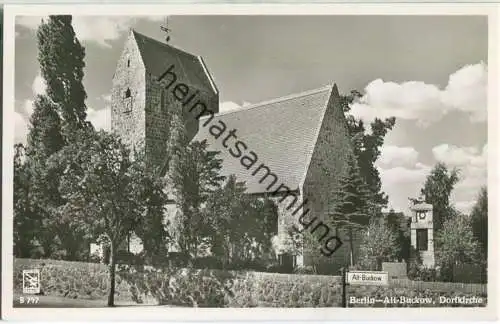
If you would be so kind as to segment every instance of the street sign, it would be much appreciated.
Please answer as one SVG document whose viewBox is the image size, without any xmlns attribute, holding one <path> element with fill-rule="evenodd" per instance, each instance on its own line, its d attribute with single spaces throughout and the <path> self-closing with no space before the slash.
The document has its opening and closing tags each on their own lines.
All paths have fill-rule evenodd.
<svg viewBox="0 0 500 324">
<path fill-rule="evenodd" d="M 347 284 L 352 285 L 368 285 L 383 286 L 388 285 L 388 272 L 380 271 L 352 271 L 347 273 Z"/>
</svg>

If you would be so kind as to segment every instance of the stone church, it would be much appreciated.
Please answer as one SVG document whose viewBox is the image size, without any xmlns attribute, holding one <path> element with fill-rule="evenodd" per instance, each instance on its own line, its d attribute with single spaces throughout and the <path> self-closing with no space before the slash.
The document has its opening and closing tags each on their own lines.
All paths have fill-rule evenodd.
<svg viewBox="0 0 500 324">
<path fill-rule="evenodd" d="M 296 265 L 309 264 L 314 261 L 303 251 L 287 252 L 289 243 L 288 230 L 295 224 L 296 228 L 321 231 L 323 242 L 317 246 L 323 249 L 334 267 L 340 268 L 349 262 L 347 239 L 333 229 L 320 224 L 322 219 L 332 211 L 340 178 L 347 170 L 347 159 L 353 155 L 337 87 L 333 85 L 281 97 L 231 111 L 219 113 L 219 90 L 202 57 L 194 55 L 131 30 L 117 65 L 112 84 L 112 130 L 120 135 L 130 145 L 140 142 L 145 143 L 148 160 L 155 165 L 162 167 L 166 159 L 166 147 L 169 136 L 169 109 L 183 109 L 188 119 L 188 134 L 194 140 L 208 140 L 210 150 L 219 151 L 223 162 L 222 175 L 235 175 L 238 181 L 246 182 L 247 194 L 272 197 L 278 208 L 278 254 L 288 255 Z M 328 255 L 335 243 L 332 238 L 339 235 L 343 244 L 337 251 Z M 213 135 L 216 128 L 219 136 Z"/>
</svg>

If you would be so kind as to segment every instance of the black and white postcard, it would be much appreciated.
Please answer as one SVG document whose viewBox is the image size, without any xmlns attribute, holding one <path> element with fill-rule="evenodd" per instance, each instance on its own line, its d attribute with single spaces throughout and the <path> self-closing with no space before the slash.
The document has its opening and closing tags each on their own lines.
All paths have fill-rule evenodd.
<svg viewBox="0 0 500 324">
<path fill-rule="evenodd" d="M 498 9 L 493 5 L 389 5 L 272 6 L 4 6 L 3 271 L 3 308 L 6 318 L 63 319 L 261 320 L 416 319 L 487 319 L 493 317 L 495 292 L 490 288 L 496 279 L 493 239 L 497 232 L 494 207 L 487 199 L 495 190 L 488 161 L 490 140 L 495 149 L 498 46 Z"/>
</svg>

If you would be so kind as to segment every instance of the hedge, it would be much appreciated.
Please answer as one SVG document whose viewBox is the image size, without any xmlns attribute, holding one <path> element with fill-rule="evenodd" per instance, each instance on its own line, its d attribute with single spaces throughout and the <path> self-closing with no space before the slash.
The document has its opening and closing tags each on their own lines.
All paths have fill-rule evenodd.
<svg viewBox="0 0 500 324">
<path fill-rule="evenodd" d="M 341 307 L 342 303 L 341 281 L 340 277 L 315 275 L 222 271 L 223 270 L 176 269 L 168 268 L 161 270 L 150 268 L 138 269 L 127 266 L 118 266 L 116 280 L 116 301 L 134 301 L 139 304 L 154 299 L 159 305 L 175 305 L 193 307 Z M 106 299 L 108 292 L 108 271 L 106 265 L 100 264 L 44 260 L 14 259 L 14 288 L 18 291 L 22 291 L 22 269 L 41 268 L 41 286 L 44 294 L 49 295 L 88 299 Z M 459 296 L 474 297 L 483 297 L 483 304 L 465 305 L 436 303 L 431 305 L 407 304 L 400 305 L 380 302 L 373 304 L 349 304 L 349 307 L 399 307 L 424 306 L 428 307 L 443 306 L 485 306 L 487 301 L 486 293 L 468 292 L 453 292 L 441 285 L 436 285 L 436 289 L 399 287 L 354 286 L 348 287 L 347 296 L 360 298 L 365 297 L 378 299 L 386 297 L 430 297 L 434 298 Z"/>
</svg>

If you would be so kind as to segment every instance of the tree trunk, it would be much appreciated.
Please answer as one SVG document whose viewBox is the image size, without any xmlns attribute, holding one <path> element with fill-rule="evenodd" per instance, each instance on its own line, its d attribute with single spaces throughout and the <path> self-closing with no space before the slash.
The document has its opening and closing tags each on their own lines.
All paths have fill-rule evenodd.
<svg viewBox="0 0 500 324">
<path fill-rule="evenodd" d="M 354 266 L 354 252 L 353 241 L 352 232 L 352 228 L 349 228 L 349 240 L 350 252 L 349 250 L 350 258 L 350 265 L 353 266 Z"/>
<path fill-rule="evenodd" d="M 109 287 L 108 304 L 106 304 L 110 307 L 114 306 L 115 282 L 115 269 L 116 265 L 115 254 L 115 244 L 114 242 L 110 242 L 110 249 L 109 276 Z"/>
</svg>

